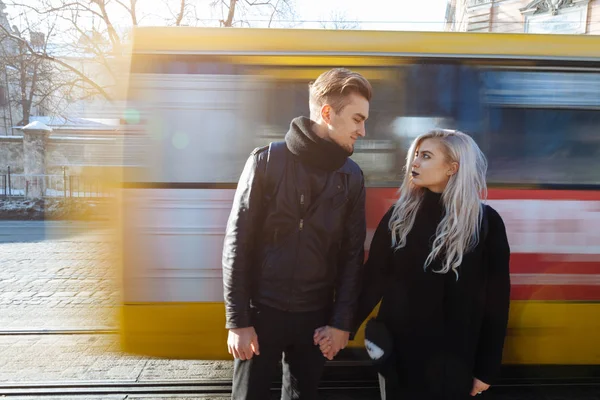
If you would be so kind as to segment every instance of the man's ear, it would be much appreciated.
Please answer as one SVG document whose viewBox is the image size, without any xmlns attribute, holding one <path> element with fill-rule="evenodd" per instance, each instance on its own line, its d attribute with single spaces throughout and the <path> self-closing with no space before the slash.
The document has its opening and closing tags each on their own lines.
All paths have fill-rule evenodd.
<svg viewBox="0 0 600 400">
<path fill-rule="evenodd" d="M 321 108 L 320 113 L 322 119 L 326 124 L 330 124 L 331 120 L 331 114 L 333 111 L 332 107 L 328 104 L 324 104 Z"/>
</svg>

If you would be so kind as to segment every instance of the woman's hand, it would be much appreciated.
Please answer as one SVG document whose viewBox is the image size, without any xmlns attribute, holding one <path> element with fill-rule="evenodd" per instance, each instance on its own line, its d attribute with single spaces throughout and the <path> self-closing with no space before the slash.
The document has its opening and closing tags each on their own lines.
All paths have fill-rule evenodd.
<svg viewBox="0 0 600 400">
<path fill-rule="evenodd" d="M 485 383 L 480 380 L 474 377 L 473 381 L 473 385 L 471 393 L 470 392 L 471 396 L 476 396 L 489 389 L 490 385 Z"/>
</svg>

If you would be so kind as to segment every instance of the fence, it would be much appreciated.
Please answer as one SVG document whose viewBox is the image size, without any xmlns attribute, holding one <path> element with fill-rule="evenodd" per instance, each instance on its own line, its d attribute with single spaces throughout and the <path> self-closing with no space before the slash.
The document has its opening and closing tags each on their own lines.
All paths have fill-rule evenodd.
<svg viewBox="0 0 600 400">
<path fill-rule="evenodd" d="M 113 194 L 100 178 L 91 176 L 69 175 L 64 174 L 60 175 L 37 175 L 11 174 L 9 169 L 7 174 L 0 175 L 0 197 L 8 198 L 27 197 L 36 192 L 40 197 L 87 198 L 109 197 Z"/>
</svg>

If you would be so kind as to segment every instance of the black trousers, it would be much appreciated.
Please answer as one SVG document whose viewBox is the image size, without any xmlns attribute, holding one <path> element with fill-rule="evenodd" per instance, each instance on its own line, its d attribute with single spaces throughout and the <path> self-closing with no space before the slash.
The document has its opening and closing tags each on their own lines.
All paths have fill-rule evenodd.
<svg viewBox="0 0 600 400">
<path fill-rule="evenodd" d="M 255 355 L 249 360 L 234 360 L 232 400 L 267 400 L 271 398 L 270 389 L 278 369 L 278 362 L 282 360 L 282 400 L 298 399 L 303 400 L 314 400 L 318 398 L 317 390 L 326 360 L 318 346 L 313 345 L 313 336 L 315 329 L 327 324 L 330 314 L 328 309 L 319 311 L 298 313 L 291 313 L 261 306 L 253 311 L 252 321 L 258 337 L 260 355 Z"/>
<path fill-rule="evenodd" d="M 441 374 L 434 375 L 436 378 L 432 380 L 425 378 L 425 368 L 421 365 L 417 365 L 411 366 L 412 371 L 402 370 L 399 367 L 398 360 L 400 355 L 393 351 L 390 356 L 382 365 L 377 366 L 379 381 L 381 400 L 394 400 L 398 399 L 405 400 L 468 400 L 474 398 L 470 396 L 471 382 L 472 378 L 467 377 L 466 381 L 459 376 L 462 379 L 453 379 L 452 374 L 453 370 L 452 366 L 445 367 L 449 370 Z M 476 400 L 486 400 L 487 393 L 477 397 Z M 422 372 L 423 376 L 419 377 L 419 372 Z"/>
</svg>

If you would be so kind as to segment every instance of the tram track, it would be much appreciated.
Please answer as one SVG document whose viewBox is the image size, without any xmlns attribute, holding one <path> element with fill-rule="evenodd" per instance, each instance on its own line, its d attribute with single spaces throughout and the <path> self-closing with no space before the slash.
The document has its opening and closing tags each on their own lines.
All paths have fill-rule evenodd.
<svg viewBox="0 0 600 400">
<path fill-rule="evenodd" d="M 227 396 L 231 394 L 231 380 L 189 380 L 155 381 L 150 382 L 102 380 L 98 381 L 64 382 L 0 383 L 0 394 L 1 398 L 22 397 L 44 398 L 48 397 L 67 396 L 71 398 L 114 395 L 129 396 L 148 396 L 152 397 L 169 396 L 193 396 L 201 398 L 215 396 Z M 551 398 L 570 399 L 595 399 L 600 391 L 600 386 L 596 383 L 584 384 L 580 383 L 576 384 L 549 383 L 547 384 L 519 384 L 499 385 L 494 388 L 497 398 L 509 400 L 517 399 L 546 399 L 548 395 L 560 396 Z M 321 382 L 320 391 L 332 393 L 372 393 L 376 395 L 379 389 L 376 380 L 339 380 Z M 270 390 L 277 392 L 281 387 L 275 383 Z"/>
<path fill-rule="evenodd" d="M 192 396 L 196 398 L 227 398 L 231 393 L 231 379 L 205 380 L 172 379 L 163 381 L 105 380 L 84 381 L 0 382 L 0 398 L 55 398 L 61 396 L 86 399 L 108 396 L 121 396 L 128 398 L 175 398 L 181 396 Z M 581 400 L 600 399 L 600 374 L 586 368 L 576 371 L 548 370 L 538 371 L 539 367 L 534 370 L 515 373 L 505 369 L 503 379 L 494 386 L 495 397 L 499 400 L 515 400 L 566 399 Z M 375 374 L 369 362 L 358 361 L 359 354 L 355 354 L 347 359 L 341 359 L 327 363 L 320 389 L 323 392 L 331 393 L 332 398 L 376 398 L 379 389 Z M 111 335 L 118 334 L 118 329 L 114 327 L 97 327 L 86 328 L 36 329 L 0 329 L 0 336 L 43 335 Z M 273 393 L 280 390 L 280 383 L 275 383 L 272 388 Z"/>
<path fill-rule="evenodd" d="M 34 336 L 38 335 L 42 336 L 47 335 L 104 335 L 108 334 L 110 335 L 119 333 L 118 329 L 109 327 L 105 328 L 67 328 L 57 329 L 53 328 L 43 329 L 0 329 L 0 336 Z"/>
<path fill-rule="evenodd" d="M 7 397 L 35 396 L 37 398 L 55 396 L 87 396 L 110 395 L 226 395 L 231 394 L 231 380 L 203 380 L 148 382 L 122 381 L 107 381 L 81 382 L 59 382 L 53 383 L 49 382 L 37 383 L 9 383 L 0 384 L 0 396 Z M 338 381 L 322 382 L 319 390 L 328 391 L 338 391 L 363 390 L 367 389 L 378 390 L 377 382 L 369 380 L 363 381 L 351 380 L 347 381 Z M 273 391 L 280 390 L 280 386 L 272 386 Z"/>
</svg>

